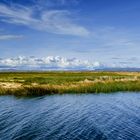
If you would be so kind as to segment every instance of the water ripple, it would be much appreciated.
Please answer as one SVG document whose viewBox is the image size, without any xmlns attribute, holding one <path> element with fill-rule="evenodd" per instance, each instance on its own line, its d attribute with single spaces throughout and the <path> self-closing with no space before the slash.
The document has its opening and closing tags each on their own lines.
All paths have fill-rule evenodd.
<svg viewBox="0 0 140 140">
<path fill-rule="evenodd" d="M 96 94 L 78 95 L 57 95 L 40 97 L 32 98 L 18 98 L 11 96 L 0 96 L 0 140 L 63 140 L 140 140 L 140 101 L 140 93 L 118 93 L 116 94 L 102 94 L 94 95 Z"/>
</svg>

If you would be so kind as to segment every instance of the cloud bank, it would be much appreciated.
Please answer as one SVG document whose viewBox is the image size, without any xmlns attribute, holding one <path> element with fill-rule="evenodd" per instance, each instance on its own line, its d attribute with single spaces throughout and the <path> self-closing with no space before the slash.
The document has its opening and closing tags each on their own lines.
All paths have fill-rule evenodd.
<svg viewBox="0 0 140 140">
<path fill-rule="evenodd" d="M 0 70 L 33 70 L 94 70 L 96 68 L 100 67 L 100 63 L 98 62 L 90 62 L 85 60 L 85 61 L 80 60 L 76 58 L 71 58 L 71 59 L 58 56 L 51 56 L 40 58 L 39 58 L 32 56 L 28 57 L 22 56 L 18 56 L 20 57 L 10 58 L 0 58 Z"/>
<path fill-rule="evenodd" d="M 24 56 L 17 56 L 19 57 L 9 58 L 0 58 L 0 71 L 48 71 L 55 70 L 53 71 L 62 70 L 77 70 L 81 71 L 88 70 L 105 70 L 109 71 L 116 70 L 120 71 L 121 70 L 133 70 L 133 68 L 138 68 L 140 67 L 133 67 L 133 65 L 130 65 L 130 62 L 124 61 L 120 61 L 112 63 L 101 63 L 97 61 L 93 61 L 91 62 L 87 60 L 82 60 L 75 58 L 68 58 L 57 56 L 49 56 L 40 58 L 33 56 L 28 57 Z M 140 69 L 136 69 L 138 70 Z"/>
</svg>

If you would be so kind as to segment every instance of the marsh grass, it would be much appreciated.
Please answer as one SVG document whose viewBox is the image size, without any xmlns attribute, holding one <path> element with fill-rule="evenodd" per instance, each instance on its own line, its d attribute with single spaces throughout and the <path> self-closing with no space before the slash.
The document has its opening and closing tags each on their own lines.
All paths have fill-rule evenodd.
<svg viewBox="0 0 140 140">
<path fill-rule="evenodd" d="M 125 72 L 39 72 L 17 72 L 15 73 L 0 73 L 0 82 L 3 83 L 12 83 L 12 86 L 8 88 L 3 86 L 1 83 L 0 88 L 0 95 L 7 95 L 26 96 L 39 96 L 49 94 L 54 94 L 75 93 L 107 93 L 121 91 L 140 91 L 140 73 L 136 72 L 135 73 Z M 21 86 L 16 87 L 17 82 L 21 84 Z"/>
</svg>

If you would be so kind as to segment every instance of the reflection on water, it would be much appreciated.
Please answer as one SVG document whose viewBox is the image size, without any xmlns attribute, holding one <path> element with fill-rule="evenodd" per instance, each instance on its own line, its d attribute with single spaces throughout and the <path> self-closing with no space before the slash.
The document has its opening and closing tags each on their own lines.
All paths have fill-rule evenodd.
<svg viewBox="0 0 140 140">
<path fill-rule="evenodd" d="M 32 98 L 20 98 L 20 99 L 10 96 L 0 96 L 0 140 L 48 140 L 107 140 L 140 140 L 140 93 L 117 93 L 115 94 L 103 94 L 97 95 L 93 94 L 81 95 L 57 95 L 40 97 Z"/>
</svg>

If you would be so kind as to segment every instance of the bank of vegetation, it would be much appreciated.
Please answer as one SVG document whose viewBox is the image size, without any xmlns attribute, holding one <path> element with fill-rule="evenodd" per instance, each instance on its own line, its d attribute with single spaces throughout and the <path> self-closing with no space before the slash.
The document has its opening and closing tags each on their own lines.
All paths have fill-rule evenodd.
<svg viewBox="0 0 140 140">
<path fill-rule="evenodd" d="M 140 73 L 138 72 L 64 72 L 58 71 L 60 72 L 1 72 L 0 75 L 0 95 L 7 95 L 28 96 L 37 96 L 49 94 L 54 94 L 75 93 L 106 93 L 122 91 L 140 91 Z"/>
</svg>

